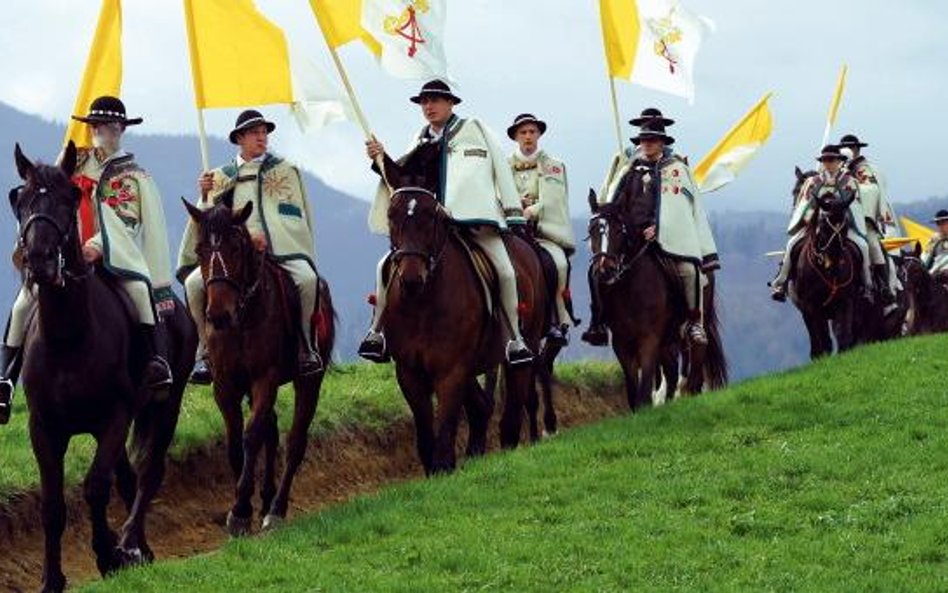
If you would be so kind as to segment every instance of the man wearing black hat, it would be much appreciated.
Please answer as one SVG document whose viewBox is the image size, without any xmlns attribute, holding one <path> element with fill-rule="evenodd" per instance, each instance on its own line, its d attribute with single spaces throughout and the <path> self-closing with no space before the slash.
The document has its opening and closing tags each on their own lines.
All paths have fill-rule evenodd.
<svg viewBox="0 0 948 593">
<path fill-rule="evenodd" d="M 384 179 L 396 186 L 407 184 L 418 185 L 434 193 L 457 224 L 470 227 L 473 238 L 491 261 L 497 273 L 501 303 L 510 337 L 506 351 L 510 364 L 528 363 L 534 357 L 520 334 L 517 285 L 514 268 L 500 234 L 510 224 L 524 224 L 522 209 L 510 168 L 497 140 L 484 124 L 475 118 L 461 118 L 452 111 L 461 101 L 444 81 L 434 80 L 423 85 L 421 91 L 409 100 L 420 106 L 427 125 L 415 136 L 405 156 L 396 161 L 389 157 L 381 143 L 374 139 L 366 143 L 368 158 L 383 160 Z M 388 356 L 380 320 L 386 303 L 382 272 L 386 257 L 378 265 L 375 313 L 370 330 L 359 349 L 360 356 L 375 362 L 386 361 Z M 388 212 L 391 196 L 390 185 L 381 182 L 369 218 L 369 229 L 380 234 L 388 234 Z"/>
<path fill-rule="evenodd" d="M 796 247 L 805 236 L 808 224 L 817 208 L 817 198 L 827 194 L 832 194 L 834 199 L 841 200 L 848 204 L 850 209 L 848 239 L 860 249 L 863 264 L 862 269 L 864 296 L 867 300 L 871 300 L 873 283 L 872 279 L 868 246 L 865 237 L 865 220 L 858 202 L 859 187 L 856 181 L 843 167 L 846 157 L 837 145 L 826 145 L 817 159 L 821 164 L 819 174 L 808 178 L 801 188 L 788 230 L 791 236 L 786 247 L 777 277 L 770 283 L 772 290 L 772 298 L 780 303 L 786 300 L 786 285 L 790 276 L 792 265 L 791 255 Z"/>
<path fill-rule="evenodd" d="M 269 252 L 290 276 L 299 293 L 301 308 L 299 370 L 300 375 L 316 374 L 324 368 L 312 331 L 311 320 L 317 302 L 318 280 L 310 206 L 301 174 L 296 166 L 268 152 L 269 136 L 276 126 L 256 110 L 245 110 L 239 115 L 229 136 L 230 142 L 239 148 L 232 162 L 201 175 L 198 181 L 201 198 L 198 207 L 204 209 L 213 207 L 227 190 L 234 189 L 233 209 L 238 210 L 253 202 L 253 209 L 246 226 L 257 249 Z M 207 364 L 205 342 L 205 289 L 195 250 L 197 235 L 193 222 L 189 218 L 179 253 L 177 277 L 184 282 L 188 304 L 197 326 L 200 340 L 197 359 L 191 380 L 196 383 L 209 383 L 212 377 Z"/>
<path fill-rule="evenodd" d="M 848 158 L 845 166 L 847 170 L 855 179 L 859 187 L 859 198 L 866 220 L 867 240 L 873 271 L 877 279 L 884 304 L 892 304 L 900 287 L 893 260 L 887 257 L 882 241 L 888 230 L 896 226 L 896 216 L 889 201 L 883 177 L 861 152 L 869 144 L 862 142 L 856 135 L 848 134 L 841 138 L 839 145 L 841 153 Z"/>
<path fill-rule="evenodd" d="M 142 118 L 127 118 L 124 103 L 116 97 L 102 96 L 92 102 L 87 115 L 71 117 L 92 127 L 93 148 L 80 148 L 73 180 L 81 192 L 78 216 L 82 253 L 86 262 L 99 264 L 116 276 L 135 308 L 147 360 L 143 381 L 145 388 L 162 392 L 171 384 L 172 379 L 166 351 L 167 345 L 159 313 L 173 307 L 166 227 L 161 196 L 152 177 L 134 160 L 134 156 L 121 148 L 121 139 L 127 127 L 142 123 Z M 0 408 L 8 407 L 18 372 L 19 353 L 24 341 L 35 296 L 22 286 L 10 316 L 0 364 Z M 0 409 L 0 418 L 6 416 Z"/>
<path fill-rule="evenodd" d="M 922 261 L 932 275 L 948 274 L 948 210 L 943 209 L 938 211 L 932 221 L 937 225 L 938 233 L 931 239 L 926 247 L 922 256 Z"/>
<path fill-rule="evenodd" d="M 646 240 L 655 241 L 663 252 L 675 262 L 678 273 L 683 282 L 688 312 L 686 334 L 693 343 L 706 344 L 707 338 L 703 324 L 703 287 L 707 285 L 707 274 L 719 268 L 720 264 L 715 243 L 701 197 L 687 163 L 670 148 L 675 141 L 665 130 L 675 122 L 654 108 L 643 110 L 641 116 L 630 121 L 640 132 L 631 140 L 637 148 L 634 153 L 627 152 L 615 156 L 599 197 L 601 203 L 613 202 L 624 194 L 634 176 L 643 176 L 643 186 L 651 189 L 638 196 L 629 196 L 629 214 L 632 225 L 641 230 Z M 607 333 L 601 321 L 595 286 L 590 328 L 583 336 L 584 340 L 594 345 L 604 345 L 607 341 Z"/>
<path fill-rule="evenodd" d="M 557 271 L 557 289 L 555 297 L 557 320 L 546 337 L 553 342 L 565 347 L 568 341 L 568 331 L 572 324 L 572 318 L 566 306 L 566 295 L 569 279 L 569 257 L 575 250 L 575 240 L 569 213 L 567 176 L 565 164 L 539 148 L 539 139 L 547 131 L 547 124 L 531 114 L 519 114 L 507 131 L 507 136 L 518 144 L 509 160 L 526 219 L 536 225 L 536 242 L 553 258 Z"/>
</svg>

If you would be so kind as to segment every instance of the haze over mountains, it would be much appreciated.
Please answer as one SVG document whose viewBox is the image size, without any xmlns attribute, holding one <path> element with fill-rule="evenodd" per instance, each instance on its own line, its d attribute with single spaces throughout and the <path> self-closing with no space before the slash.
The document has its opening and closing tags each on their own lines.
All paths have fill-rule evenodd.
<svg viewBox="0 0 948 593">
<path fill-rule="evenodd" d="M 764 258 L 764 252 L 782 248 L 785 241 L 786 212 L 714 212 L 711 217 L 724 267 L 720 273 L 721 312 L 725 343 L 735 380 L 800 364 L 806 360 L 808 344 L 803 324 L 792 305 L 771 303 L 766 283 L 775 273 L 776 261 Z M 365 295 L 373 291 L 375 264 L 387 246 L 387 239 L 370 234 L 366 224 L 369 202 L 343 194 L 307 173 L 306 181 L 315 221 L 320 272 L 330 281 L 339 315 L 340 336 L 336 357 L 341 360 L 354 360 L 356 347 L 366 328 L 370 311 Z M 193 200 L 200 167 L 197 139 L 189 136 L 146 136 L 131 134 L 126 138 L 126 147 L 156 179 L 163 196 L 174 258 L 187 217 L 179 199 L 182 195 Z M 63 138 L 63 127 L 20 112 L 0 102 L 0 184 L 6 189 L 19 183 L 12 156 L 14 142 L 19 142 L 29 158 L 52 161 Z M 574 259 L 573 292 L 577 315 L 588 322 L 588 290 L 585 280 L 585 267 L 589 255 L 587 245 L 582 245 Z M 18 287 L 20 279 L 4 254 L 0 266 L 0 306 L 5 317 Z M 896 205 L 897 212 L 925 222 L 937 208 L 948 207 L 948 196 Z M 12 249 L 15 237 L 15 221 L 7 204 L 0 208 L 0 246 Z M 578 340 L 579 331 L 574 331 L 572 343 L 564 355 L 571 358 L 612 356 L 611 350 L 590 348 Z M 224 140 L 210 139 L 211 162 L 219 164 L 233 158 L 233 147 Z M 585 237 L 587 212 L 573 212 L 577 238 Z M 789 195 L 792 179 L 788 177 L 785 188 L 770 188 L 771 192 L 785 192 Z M 585 191 L 585 187 L 573 187 L 572 192 Z"/>
</svg>

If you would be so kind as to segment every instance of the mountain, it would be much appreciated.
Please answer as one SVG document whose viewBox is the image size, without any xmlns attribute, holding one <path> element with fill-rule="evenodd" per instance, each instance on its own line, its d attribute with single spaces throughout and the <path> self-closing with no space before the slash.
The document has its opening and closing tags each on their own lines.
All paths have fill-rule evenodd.
<svg viewBox="0 0 948 593">
<path fill-rule="evenodd" d="M 808 342 L 801 318 L 792 305 L 772 303 L 766 283 L 775 275 L 777 260 L 764 258 L 765 252 L 781 249 L 786 241 L 785 231 L 788 214 L 771 212 L 714 212 L 711 219 L 724 267 L 719 274 L 720 308 L 725 345 L 735 380 L 790 367 L 807 361 Z M 339 314 L 338 359 L 353 360 L 357 344 L 367 328 L 370 312 L 365 296 L 374 290 L 375 266 L 387 247 L 386 239 L 368 233 L 366 222 L 369 204 L 337 191 L 312 175 L 304 174 L 313 209 L 320 273 L 330 282 Z M 185 136 L 150 136 L 131 133 L 124 144 L 154 176 L 162 192 L 172 248 L 176 250 L 187 218 L 179 199 L 180 195 L 193 198 L 200 168 L 197 139 Z M 0 158 L 0 185 L 9 188 L 19 183 L 12 157 L 13 142 L 19 142 L 28 156 L 52 161 L 64 134 L 61 126 L 24 114 L 0 103 L 0 150 L 9 150 L 7 158 Z M 589 321 L 589 294 L 584 271 L 589 259 L 588 246 L 582 244 L 573 260 L 574 269 L 572 287 L 577 316 Z M 948 207 L 948 197 L 896 205 L 898 213 L 926 222 L 937 209 Z M 8 312 L 20 280 L 10 265 L 0 266 L 0 309 Z M 592 348 L 580 342 L 578 329 L 564 355 L 567 359 L 612 357 L 611 349 Z M 0 245 L 14 245 L 15 222 L 8 207 L 0 208 Z M 211 162 L 220 163 L 232 158 L 234 148 L 223 140 L 210 140 Z M 577 239 L 586 236 L 585 212 L 574 212 Z"/>
</svg>

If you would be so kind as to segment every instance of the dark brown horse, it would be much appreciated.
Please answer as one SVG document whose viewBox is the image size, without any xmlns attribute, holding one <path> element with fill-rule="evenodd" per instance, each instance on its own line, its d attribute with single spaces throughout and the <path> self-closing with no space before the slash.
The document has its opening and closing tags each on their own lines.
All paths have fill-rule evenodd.
<svg viewBox="0 0 948 593">
<path fill-rule="evenodd" d="M 501 422 L 501 445 L 512 448 L 519 443 L 523 409 L 528 404 L 535 371 L 532 364 L 505 365 L 506 331 L 500 315 L 489 311 L 481 284 L 462 241 L 463 233 L 431 192 L 421 188 L 407 187 L 394 191 L 388 213 L 392 249 L 387 302 L 382 321 L 390 351 L 395 364 L 398 383 L 414 415 L 419 456 L 427 474 L 452 471 L 456 467 L 455 444 L 461 409 L 465 410 L 469 426 L 468 456 L 484 454 L 487 444 L 487 428 L 495 402 L 479 385 L 475 377 L 503 366 L 505 377 L 505 406 Z M 522 332 L 528 346 L 536 353 L 547 326 L 545 295 L 538 261 L 530 246 L 517 237 L 506 235 L 507 247 L 517 272 Z M 432 404 L 432 392 L 437 396 L 437 410 Z M 495 295 L 494 310 L 500 307 Z"/>
<path fill-rule="evenodd" d="M 900 271 L 906 297 L 908 301 L 906 321 L 906 330 L 909 335 L 918 335 L 948 331 L 948 278 L 944 274 L 934 278 L 919 258 L 921 249 L 918 245 L 913 255 L 904 257 Z"/>
<path fill-rule="evenodd" d="M 97 442 L 95 457 L 82 485 L 92 524 L 92 546 L 100 572 L 105 575 L 130 564 L 154 559 L 145 537 L 145 516 L 163 478 L 166 453 L 176 426 L 189 366 L 196 348 L 196 331 L 183 305 L 176 300 L 173 314 L 164 318 L 174 382 L 164 397 L 139 387 L 143 367 L 131 312 L 114 280 L 94 271 L 82 259 L 77 222 L 79 190 L 69 181 L 76 164 L 76 149 L 70 141 L 59 167 L 31 163 L 16 146 L 16 166 L 25 185 L 11 193 L 11 205 L 20 224 L 19 239 L 26 285 L 37 287 L 38 313 L 25 339 L 22 377 L 30 414 L 30 438 L 40 471 L 45 550 L 42 592 L 62 592 L 66 584 L 61 565 L 61 539 L 67 517 L 64 496 L 64 457 L 72 435 L 91 434 Z M 110 528 L 107 513 L 113 478 L 117 474 L 119 492 L 130 514 L 119 536 Z"/>
<path fill-rule="evenodd" d="M 264 471 L 260 494 L 264 530 L 274 527 L 285 518 L 293 479 L 303 459 L 308 442 L 308 431 L 315 415 L 325 370 L 311 376 L 298 376 L 297 369 L 299 303 L 296 289 L 288 275 L 265 253 L 255 249 L 244 223 L 251 216 L 253 204 L 248 202 L 240 211 L 233 211 L 233 190 L 211 209 L 204 211 L 184 202 L 198 229 L 197 253 L 207 292 L 207 345 L 211 364 L 214 369 L 214 396 L 224 419 L 228 458 L 237 483 L 234 503 L 228 514 L 227 527 L 232 536 L 249 534 L 252 517 L 257 459 L 262 447 L 265 451 Z M 278 490 L 276 486 L 276 459 L 279 441 L 275 403 L 279 386 L 291 381 L 294 387 L 295 399 L 293 422 L 287 437 L 284 472 Z M 335 317 L 328 285 L 320 279 L 317 311 L 314 317 L 319 352 L 329 360 L 335 339 Z M 250 418 L 244 428 L 242 404 L 249 394 Z"/>
</svg>

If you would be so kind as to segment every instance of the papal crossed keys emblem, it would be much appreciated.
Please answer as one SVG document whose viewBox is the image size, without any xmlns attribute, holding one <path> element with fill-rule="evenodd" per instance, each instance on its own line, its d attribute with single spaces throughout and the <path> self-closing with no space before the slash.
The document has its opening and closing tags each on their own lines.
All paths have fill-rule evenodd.
<svg viewBox="0 0 948 593">
<path fill-rule="evenodd" d="M 417 19 L 418 12 L 423 14 L 430 11 L 429 0 L 412 0 L 408 6 L 397 16 L 387 16 L 384 21 L 384 29 L 386 33 L 402 37 L 410 42 L 407 52 L 409 57 L 414 57 L 418 49 L 417 45 L 426 43 Z"/>
<path fill-rule="evenodd" d="M 675 74 L 679 59 L 676 54 L 674 46 L 682 41 L 683 35 L 682 30 L 675 24 L 674 19 L 677 7 L 672 7 L 666 17 L 645 19 L 647 25 L 657 39 L 654 45 L 654 53 L 667 61 L 669 68 L 671 74 Z"/>
</svg>

